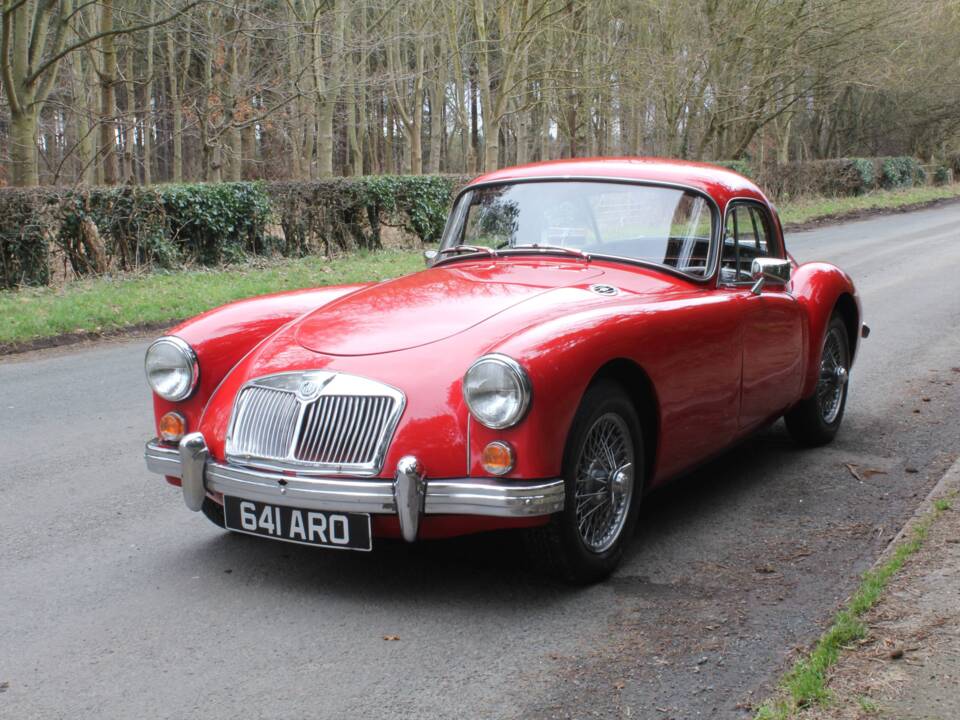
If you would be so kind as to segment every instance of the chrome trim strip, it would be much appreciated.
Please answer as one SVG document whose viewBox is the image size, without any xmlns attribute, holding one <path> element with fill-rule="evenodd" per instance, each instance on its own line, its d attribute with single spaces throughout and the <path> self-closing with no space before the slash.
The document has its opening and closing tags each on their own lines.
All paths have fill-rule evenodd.
<svg viewBox="0 0 960 720">
<path fill-rule="evenodd" d="M 206 491 L 274 504 L 291 506 L 311 510 L 323 510 L 380 514 L 396 513 L 392 480 L 357 480 L 308 478 L 298 478 L 270 472 L 237 467 L 215 462 L 208 462 L 205 473 Z"/>
<path fill-rule="evenodd" d="M 148 471 L 162 475 L 181 478 L 181 460 L 178 448 L 162 444 L 156 439 L 146 443 L 144 455 Z"/>
<path fill-rule="evenodd" d="M 735 196 L 728 199 L 721 217 L 720 238 L 718 242 L 717 257 L 717 277 L 716 288 L 740 288 L 753 285 L 755 281 L 749 280 L 730 282 L 722 282 L 720 268 L 724 246 L 727 220 L 732 208 L 739 204 L 748 205 L 753 205 L 761 209 L 765 217 L 768 233 L 776 239 L 778 245 L 776 254 L 766 257 L 772 257 L 789 260 L 789 256 L 786 250 L 784 237 L 781 226 L 774 227 L 775 221 L 779 221 L 770 205 L 748 196 Z"/>
<path fill-rule="evenodd" d="M 380 514 L 396 514 L 395 481 L 387 479 L 356 479 L 304 477 L 234 466 L 207 459 L 204 469 L 204 485 L 206 492 L 223 494 L 280 505 L 292 506 L 310 510 L 323 510 Z M 564 481 L 560 479 L 534 480 L 505 480 L 478 478 L 424 479 L 423 500 L 423 515 L 448 514 L 476 515 L 498 517 L 529 517 L 546 515 L 561 511 L 564 506 Z M 182 476 L 180 451 L 154 440 L 147 443 L 145 455 L 148 471 L 175 477 Z"/>
<path fill-rule="evenodd" d="M 502 517 L 526 517 L 553 514 L 564 509 L 564 481 L 560 479 L 536 481 L 508 481 L 466 478 L 462 479 L 430 480 L 426 482 L 425 514 L 460 514 Z"/>
</svg>

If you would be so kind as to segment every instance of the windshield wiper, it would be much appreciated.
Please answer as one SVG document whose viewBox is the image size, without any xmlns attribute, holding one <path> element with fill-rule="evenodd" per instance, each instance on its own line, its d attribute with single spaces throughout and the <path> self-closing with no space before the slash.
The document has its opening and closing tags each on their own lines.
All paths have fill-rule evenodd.
<svg viewBox="0 0 960 720">
<path fill-rule="evenodd" d="M 469 252 L 482 253 L 484 252 L 490 256 L 496 256 L 496 251 L 490 247 L 461 244 L 439 250 L 438 255 L 443 255 L 447 253 L 458 253 L 462 251 Z"/>
<path fill-rule="evenodd" d="M 556 245 L 532 243 L 534 244 L 519 245 L 511 246 L 511 250 L 527 249 L 528 248 L 549 251 L 555 251 L 580 257 L 586 260 L 591 260 L 590 254 L 583 250 L 575 248 Z"/>
</svg>

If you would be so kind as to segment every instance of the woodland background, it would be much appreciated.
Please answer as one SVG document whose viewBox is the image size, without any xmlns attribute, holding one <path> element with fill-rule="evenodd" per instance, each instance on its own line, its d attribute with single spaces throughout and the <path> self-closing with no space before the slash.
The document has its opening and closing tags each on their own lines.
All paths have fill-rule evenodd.
<svg viewBox="0 0 960 720">
<path fill-rule="evenodd" d="M 199 0 L 2 0 L 2 43 L 0 47 L 0 185 L 145 185 L 161 182 L 248 180 L 311 180 L 338 176 L 453 173 L 468 175 L 506 165 L 550 158 L 604 155 L 655 155 L 699 159 L 747 160 L 755 165 L 855 156 L 908 155 L 939 162 L 960 149 L 960 0 Z"/>
</svg>

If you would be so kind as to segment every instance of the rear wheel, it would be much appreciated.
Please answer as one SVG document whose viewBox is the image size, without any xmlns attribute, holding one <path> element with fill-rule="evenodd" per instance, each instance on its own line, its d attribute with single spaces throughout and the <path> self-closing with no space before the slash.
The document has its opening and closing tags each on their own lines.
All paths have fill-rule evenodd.
<svg viewBox="0 0 960 720">
<path fill-rule="evenodd" d="M 621 386 L 611 381 L 601 381 L 588 389 L 575 418 L 564 453 L 565 508 L 555 515 L 547 526 L 528 531 L 528 548 L 534 562 L 573 583 L 583 584 L 597 581 L 609 575 L 621 561 L 626 543 L 633 534 L 643 482 L 644 466 L 642 433 L 637 413 Z"/>
<path fill-rule="evenodd" d="M 838 314 L 834 314 L 827 329 L 822 347 L 818 382 L 812 396 L 803 400 L 785 415 L 786 425 L 792 437 L 799 443 L 806 446 L 819 446 L 832 441 L 838 430 L 843 417 L 847 395 L 850 364 L 850 350 L 846 325 Z"/>
</svg>

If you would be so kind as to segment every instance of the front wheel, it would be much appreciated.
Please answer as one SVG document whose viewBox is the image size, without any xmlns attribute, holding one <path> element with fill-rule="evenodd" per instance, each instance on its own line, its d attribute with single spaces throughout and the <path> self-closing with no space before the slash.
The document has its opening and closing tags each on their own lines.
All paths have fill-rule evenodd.
<svg viewBox="0 0 960 720">
<path fill-rule="evenodd" d="M 565 508 L 554 516 L 547 526 L 528 531 L 528 549 L 534 561 L 572 583 L 583 584 L 597 581 L 609 575 L 621 561 L 626 543 L 633 534 L 644 477 L 644 449 L 640 423 L 635 409 L 621 386 L 611 381 L 601 381 L 588 389 L 575 418 L 564 453 Z"/>
<path fill-rule="evenodd" d="M 841 317 L 835 313 L 832 317 L 825 336 L 821 353 L 818 383 L 812 396 L 803 400 L 784 416 L 789 433 L 799 444 L 810 447 L 826 444 L 833 440 L 842 421 L 847 396 L 849 373 L 851 363 L 849 342 L 846 325 Z"/>
</svg>

